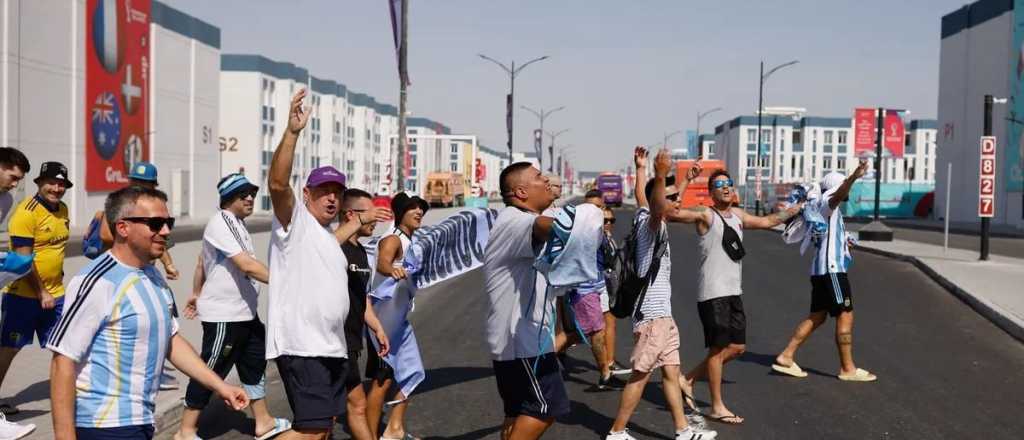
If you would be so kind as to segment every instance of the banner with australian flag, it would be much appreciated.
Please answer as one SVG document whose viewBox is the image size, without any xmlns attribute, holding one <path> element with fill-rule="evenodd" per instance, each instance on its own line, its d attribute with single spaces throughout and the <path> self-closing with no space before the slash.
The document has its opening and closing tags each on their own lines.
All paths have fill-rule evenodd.
<svg viewBox="0 0 1024 440">
<path fill-rule="evenodd" d="M 151 0 L 87 0 L 86 16 L 85 105 L 86 191 L 113 191 L 127 184 L 128 171 L 134 163 L 149 160 L 148 118 L 147 113 L 149 89 L 149 31 L 151 8 Z"/>
</svg>

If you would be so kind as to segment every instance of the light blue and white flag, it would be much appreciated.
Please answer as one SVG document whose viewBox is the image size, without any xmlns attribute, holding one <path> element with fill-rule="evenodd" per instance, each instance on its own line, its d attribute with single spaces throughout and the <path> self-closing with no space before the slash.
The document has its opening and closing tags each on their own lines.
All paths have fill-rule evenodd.
<svg viewBox="0 0 1024 440">
<path fill-rule="evenodd" d="M 375 312 L 389 338 L 391 352 L 383 359 L 394 370 L 396 383 L 407 399 L 426 376 L 413 328 L 407 318 L 414 308 L 414 299 L 418 290 L 466 273 L 481 266 L 489 234 L 497 215 L 495 210 L 478 208 L 465 210 L 451 216 L 433 226 L 425 226 L 416 231 L 402 261 L 408 276 L 405 280 L 384 279 L 369 295 Z M 376 267 L 376 250 L 380 237 L 375 237 L 365 244 L 371 269 Z M 375 348 L 379 350 L 379 344 L 371 333 L 371 340 Z"/>
</svg>

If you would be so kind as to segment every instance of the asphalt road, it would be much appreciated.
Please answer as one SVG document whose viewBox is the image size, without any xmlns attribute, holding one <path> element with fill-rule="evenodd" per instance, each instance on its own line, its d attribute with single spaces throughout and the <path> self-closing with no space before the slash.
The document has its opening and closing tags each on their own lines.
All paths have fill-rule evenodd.
<svg viewBox="0 0 1024 440">
<path fill-rule="evenodd" d="M 1024 347 L 908 264 L 857 251 L 851 277 L 857 318 L 854 343 L 856 363 L 880 376 L 876 383 L 844 383 L 835 379 L 838 363 L 833 342 L 832 320 L 820 329 L 797 355 L 798 362 L 811 374 L 804 380 L 776 375 L 769 366 L 809 307 L 808 260 L 792 247 L 784 247 L 777 234 L 770 232 L 747 232 L 743 298 L 748 318 L 748 353 L 726 367 L 725 400 L 733 411 L 747 419 L 741 427 L 709 423 L 724 439 L 789 439 L 1022 438 L 1024 418 L 1020 417 L 1024 387 Z M 497 439 L 502 416 L 483 331 L 486 303 L 479 271 L 422 292 L 413 319 L 428 376 L 415 395 L 407 416 L 407 428 L 416 435 L 436 439 Z M 572 379 L 567 383 L 573 413 L 557 421 L 544 438 L 559 439 L 604 438 L 617 408 L 620 392 L 595 390 L 596 376 L 589 350 L 577 348 L 571 352 Z M 704 351 L 694 297 L 697 255 L 695 233 L 691 226 L 672 226 L 674 314 L 680 328 L 684 369 L 698 362 Z M 671 439 L 672 425 L 658 376 L 647 387 L 629 428 L 639 439 Z M 203 415 L 200 434 L 205 438 L 252 438 L 253 422 L 245 416 L 213 405 Z M 280 381 L 271 373 L 268 382 L 269 403 L 275 415 L 290 416 Z M 619 321 L 617 359 L 628 360 L 632 340 L 628 322 Z M 617 226 L 621 236 L 633 215 L 629 210 L 619 210 Z M 697 400 L 706 408 L 708 397 L 706 384 L 696 386 Z M 339 424 L 334 439 L 350 438 Z"/>
</svg>

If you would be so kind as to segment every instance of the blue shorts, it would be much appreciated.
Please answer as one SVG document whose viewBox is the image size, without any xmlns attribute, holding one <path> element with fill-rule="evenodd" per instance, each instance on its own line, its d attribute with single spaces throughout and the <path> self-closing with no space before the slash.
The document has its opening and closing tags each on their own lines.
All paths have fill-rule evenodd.
<svg viewBox="0 0 1024 440">
<path fill-rule="evenodd" d="M 62 312 L 64 300 L 63 296 L 55 299 L 55 308 L 48 310 L 42 309 L 40 302 L 37 298 L 28 298 L 12 294 L 4 294 L 0 308 L 0 347 L 21 348 L 33 342 L 33 335 L 37 336 L 41 347 L 44 346 L 52 330 L 55 326 Z"/>
<path fill-rule="evenodd" d="M 151 440 L 154 436 L 155 429 L 153 425 L 136 425 L 132 426 L 105 428 L 94 428 L 76 427 L 77 440 Z"/>
</svg>

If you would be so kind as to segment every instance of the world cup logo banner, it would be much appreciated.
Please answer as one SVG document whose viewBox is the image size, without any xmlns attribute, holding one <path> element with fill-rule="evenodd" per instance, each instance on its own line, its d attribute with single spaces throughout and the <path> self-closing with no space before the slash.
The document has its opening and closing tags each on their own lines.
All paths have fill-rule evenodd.
<svg viewBox="0 0 1024 440">
<path fill-rule="evenodd" d="M 151 4 L 150 0 L 87 0 L 86 19 L 86 76 L 85 97 L 86 191 L 112 191 L 124 186 L 128 181 L 128 171 L 133 163 L 149 160 L 149 146 L 147 109 L 149 90 L 148 74 L 149 31 Z"/>
</svg>

